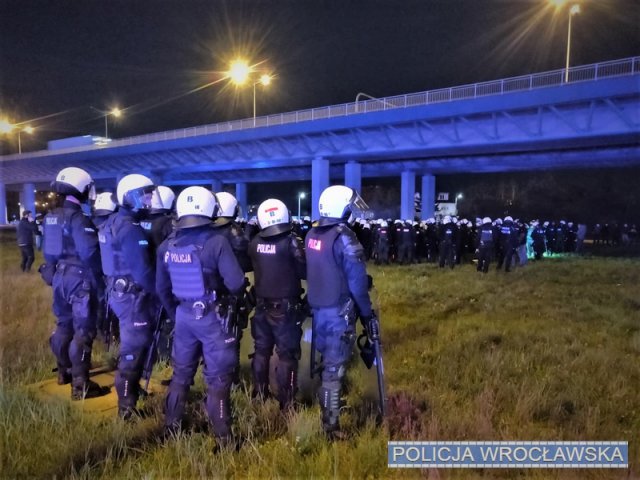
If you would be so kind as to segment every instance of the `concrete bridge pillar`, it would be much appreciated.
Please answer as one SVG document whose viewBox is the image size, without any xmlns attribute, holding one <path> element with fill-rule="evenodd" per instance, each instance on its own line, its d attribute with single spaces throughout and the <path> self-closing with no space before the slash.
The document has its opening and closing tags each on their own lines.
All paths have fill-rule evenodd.
<svg viewBox="0 0 640 480">
<path fill-rule="evenodd" d="M 415 208 L 414 206 L 415 184 L 415 172 L 411 171 L 403 171 L 401 175 L 401 209 L 400 218 L 403 220 L 409 219 L 413 220 Z"/>
<path fill-rule="evenodd" d="M 4 183 L 0 183 L 0 225 L 7 225 L 7 215 L 6 194 L 6 188 Z"/>
<path fill-rule="evenodd" d="M 237 200 L 240 207 L 242 217 L 246 218 L 247 212 L 247 184 L 243 182 L 236 184 L 235 196 Z"/>
<path fill-rule="evenodd" d="M 361 193 L 362 192 L 361 179 L 361 164 L 356 162 L 347 162 L 345 165 L 345 185 Z"/>
<path fill-rule="evenodd" d="M 25 183 L 22 190 L 20 210 L 20 218 L 24 210 L 30 210 L 35 217 L 35 185 L 32 183 Z"/>
<path fill-rule="evenodd" d="M 217 193 L 222 191 L 223 189 L 223 182 L 217 179 L 212 179 L 211 182 L 211 188 L 214 193 Z"/>
<path fill-rule="evenodd" d="M 312 193 L 311 197 L 312 209 L 312 220 L 316 220 L 320 218 L 319 211 L 319 198 L 323 190 L 329 186 L 329 167 L 330 165 L 328 160 L 322 157 L 317 157 L 312 160 Z"/>
<path fill-rule="evenodd" d="M 421 219 L 426 221 L 426 219 L 434 216 L 435 210 L 434 206 L 435 200 L 435 176 L 431 174 L 427 174 L 422 176 L 422 190 L 421 194 L 422 206 Z"/>
</svg>

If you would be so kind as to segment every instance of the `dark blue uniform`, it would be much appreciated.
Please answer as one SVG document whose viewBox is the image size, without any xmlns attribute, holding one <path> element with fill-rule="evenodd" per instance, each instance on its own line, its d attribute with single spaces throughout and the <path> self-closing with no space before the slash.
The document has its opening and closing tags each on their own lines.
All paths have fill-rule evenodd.
<svg viewBox="0 0 640 480">
<path fill-rule="evenodd" d="M 300 239 L 290 232 L 284 232 L 277 235 L 264 237 L 260 234 L 253 238 L 248 249 L 255 275 L 255 287 L 257 302 L 256 311 L 251 323 L 251 332 L 254 339 L 255 350 L 252 359 L 252 369 L 254 385 L 254 395 L 269 396 L 269 364 L 275 345 L 278 355 L 278 363 L 276 369 L 276 377 L 278 388 L 278 399 L 282 410 L 292 404 L 297 388 L 298 362 L 301 355 L 300 341 L 302 334 L 301 323 L 304 319 L 300 302 L 300 296 L 302 292 L 301 280 L 306 278 L 306 264 L 304 250 Z"/>
<path fill-rule="evenodd" d="M 457 249 L 458 237 L 458 231 L 457 227 L 454 223 L 450 222 L 440 226 L 439 233 L 440 257 L 439 264 L 440 268 L 444 268 L 447 263 L 452 270 L 455 265 L 455 257 Z"/>
<path fill-rule="evenodd" d="M 96 335 L 96 289 L 101 273 L 98 240 L 94 227 L 90 219 L 83 214 L 80 205 L 67 198 L 62 206 L 44 217 L 43 253 L 48 266 L 56 271 L 52 278 L 53 296 L 53 311 L 57 319 L 57 326 L 50 339 L 50 346 L 57 360 L 59 376 L 59 383 L 67 383 L 70 379 L 77 395 L 72 397 L 77 399 L 82 398 L 83 390 L 88 381 L 93 341 Z"/>
<path fill-rule="evenodd" d="M 503 222 L 503 223 L 500 227 L 498 240 L 500 244 L 500 249 L 497 262 L 497 269 L 500 270 L 504 264 L 505 268 L 505 272 L 509 272 L 511 268 L 512 260 L 518 245 L 518 230 L 514 225 L 512 221 L 508 220 Z"/>
<path fill-rule="evenodd" d="M 139 223 L 145 232 L 149 245 L 151 258 L 155 260 L 158 247 L 173 231 L 173 217 L 170 210 L 166 209 L 155 209 L 150 212 L 149 216 Z M 161 316 L 158 320 L 162 322 L 160 334 L 156 351 L 157 358 L 164 361 L 170 359 L 172 346 L 174 324 L 172 319 L 163 311 Z M 160 310 L 161 306 L 159 299 L 158 300 L 157 309 Z"/>
<path fill-rule="evenodd" d="M 244 286 L 244 275 L 226 238 L 208 225 L 178 230 L 162 243 L 157 252 L 157 292 L 165 308 L 175 322 L 175 327 L 172 357 L 173 373 L 165 404 L 165 427 L 177 428 L 180 424 L 184 411 L 188 393 L 199 364 L 200 358 L 204 356 L 204 376 L 207 387 L 206 407 L 215 437 L 222 439 L 229 439 L 231 431 L 230 392 L 234 371 L 238 363 L 237 338 L 228 317 L 231 296 L 239 296 Z"/>
<path fill-rule="evenodd" d="M 491 223 L 487 222 L 482 225 L 478 231 L 477 244 L 476 246 L 478 251 L 478 260 L 477 271 L 480 272 L 487 273 L 488 271 L 494 249 L 494 229 Z"/>
<path fill-rule="evenodd" d="M 157 309 L 157 301 L 155 297 L 155 272 L 153 260 L 150 256 L 149 243 L 143 230 L 136 219 L 136 214 L 122 206 L 118 212 L 101 225 L 99 235 L 103 271 L 107 277 L 107 294 L 110 308 L 119 319 L 120 339 L 120 357 L 115 381 L 120 415 L 127 418 L 135 407 L 140 391 L 139 383 L 155 326 Z"/>
<path fill-rule="evenodd" d="M 21 251 L 21 269 L 24 273 L 30 271 L 32 265 L 35 258 L 33 245 L 34 239 L 34 235 L 40 235 L 39 231 L 35 222 L 30 221 L 27 217 L 23 217 L 18 224 L 17 229 L 17 239 L 18 245 Z"/>
<path fill-rule="evenodd" d="M 313 325 L 316 349 L 321 353 L 323 361 L 322 380 L 319 396 L 322 413 L 323 428 L 329 433 L 339 430 L 340 393 L 347 363 L 350 359 L 355 339 L 355 322 L 358 315 L 365 319 L 373 314 L 368 291 L 368 282 L 363 248 L 352 231 L 339 219 L 321 218 L 317 226 L 311 229 L 305 240 L 307 266 L 308 300 L 313 310 Z"/>
</svg>

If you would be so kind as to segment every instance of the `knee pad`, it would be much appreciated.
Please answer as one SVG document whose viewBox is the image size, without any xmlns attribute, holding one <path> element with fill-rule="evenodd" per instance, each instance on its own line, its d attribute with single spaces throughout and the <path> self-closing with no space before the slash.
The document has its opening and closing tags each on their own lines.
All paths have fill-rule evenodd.
<svg viewBox="0 0 640 480">
<path fill-rule="evenodd" d="M 346 373 L 346 369 L 344 364 L 340 364 L 329 367 L 324 367 L 322 374 L 323 384 L 335 384 L 340 385 L 342 380 Z"/>
<path fill-rule="evenodd" d="M 58 329 L 56 329 L 52 334 L 49 339 L 50 348 L 56 357 L 64 356 L 68 356 L 69 346 L 73 338 L 73 334 L 70 332 L 64 332 Z"/>
</svg>

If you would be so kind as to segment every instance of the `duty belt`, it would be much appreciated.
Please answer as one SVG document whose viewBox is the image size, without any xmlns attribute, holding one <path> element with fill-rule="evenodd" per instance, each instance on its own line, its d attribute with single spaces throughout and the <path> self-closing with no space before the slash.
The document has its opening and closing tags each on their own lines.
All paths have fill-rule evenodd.
<svg viewBox="0 0 640 480">
<path fill-rule="evenodd" d="M 258 298 L 257 301 L 257 308 L 268 310 L 285 311 L 297 308 L 298 304 L 300 303 L 299 299 L 294 297 L 295 298 L 282 298 L 278 299 Z"/>
<path fill-rule="evenodd" d="M 56 271 L 62 274 L 66 272 L 82 275 L 88 270 L 86 268 L 78 265 L 58 262 L 56 266 Z"/>
</svg>

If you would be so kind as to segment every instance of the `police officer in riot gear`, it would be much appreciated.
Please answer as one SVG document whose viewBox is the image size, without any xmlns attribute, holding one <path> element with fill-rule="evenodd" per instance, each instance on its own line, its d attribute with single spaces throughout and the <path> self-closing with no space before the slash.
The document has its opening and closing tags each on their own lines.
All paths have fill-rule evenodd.
<svg viewBox="0 0 640 480">
<path fill-rule="evenodd" d="M 96 335 L 96 291 L 101 274 L 98 240 L 95 229 L 89 218 L 82 214 L 81 204 L 95 197 L 92 178 L 86 171 L 75 167 L 69 167 L 60 171 L 52 185 L 52 190 L 65 197 L 63 205 L 45 216 L 44 223 L 43 251 L 46 262 L 39 270 L 46 283 L 53 287 L 53 311 L 57 318 L 57 326 L 50 340 L 51 351 L 56 355 L 59 385 L 71 383 L 71 399 L 78 400 L 102 395 L 110 391 L 89 379 L 93 341 Z"/>
<path fill-rule="evenodd" d="M 146 218 L 140 221 L 140 225 L 144 230 L 149 242 L 149 249 L 151 258 L 155 260 L 157 249 L 160 244 L 172 233 L 174 221 L 172 211 L 175 201 L 175 193 L 167 186 L 160 185 L 152 192 L 150 209 Z M 170 359 L 172 341 L 173 321 L 166 314 L 166 312 L 162 312 L 162 315 L 158 319 L 161 323 L 156 355 L 162 361 Z M 160 311 L 161 305 L 158 299 L 157 309 Z"/>
<path fill-rule="evenodd" d="M 477 242 L 478 261 L 477 270 L 479 272 L 487 273 L 488 271 L 494 249 L 494 230 L 491 219 L 488 217 L 483 217 L 482 224 L 478 231 Z"/>
<path fill-rule="evenodd" d="M 455 257 L 457 249 L 458 237 L 458 231 L 457 227 L 453 222 L 450 216 L 445 216 L 439 230 L 440 257 L 439 264 L 440 268 L 444 268 L 447 263 L 452 270 L 455 265 Z"/>
<path fill-rule="evenodd" d="M 104 281 L 101 281 L 97 292 L 98 297 L 97 318 L 97 328 L 99 336 L 100 335 L 109 349 L 112 339 L 119 339 L 119 334 L 117 320 L 112 312 L 109 311 L 106 304 L 107 300 Z M 104 192 L 97 195 L 92 210 L 92 219 L 93 223 L 97 229 L 112 215 L 114 214 L 117 208 L 115 201 L 115 195 L 111 192 Z"/>
<path fill-rule="evenodd" d="M 99 232 L 100 249 L 103 270 L 107 278 L 107 290 L 109 306 L 119 320 L 120 340 L 120 354 L 115 384 L 118 395 L 118 415 L 128 421 L 136 413 L 135 407 L 140 393 L 139 382 L 141 378 L 145 361 L 152 338 L 156 320 L 155 277 L 154 259 L 150 255 L 149 242 L 139 222 L 150 205 L 151 195 L 155 188 L 151 179 L 141 174 L 130 174 L 121 179 L 117 187 L 118 212 L 101 225 Z"/>
<path fill-rule="evenodd" d="M 504 264 L 505 268 L 505 272 L 510 272 L 512 264 L 513 257 L 518 244 L 518 231 L 513 222 L 512 216 L 506 216 L 500 227 L 498 239 L 500 246 L 496 269 L 500 270 Z"/>
<path fill-rule="evenodd" d="M 189 390 L 202 356 L 204 360 L 204 377 L 207 387 L 206 408 L 214 435 L 223 446 L 231 441 L 231 416 L 230 393 L 234 372 L 238 364 L 237 339 L 233 323 L 233 308 L 244 287 L 244 274 L 234 255 L 226 236 L 211 228 L 212 220 L 218 212 L 219 206 L 213 193 L 202 187 L 188 187 L 178 197 L 176 206 L 177 212 L 176 230 L 160 245 L 157 255 L 157 290 L 164 307 L 175 322 L 174 342 L 172 354 L 173 374 L 165 402 L 165 433 L 176 432 L 180 427 Z"/>
<path fill-rule="evenodd" d="M 97 195 L 93 205 L 92 220 L 96 228 L 99 228 L 101 224 L 105 222 L 111 214 L 112 215 L 116 210 L 117 206 L 114 200 L 114 196 L 112 192 L 104 192 Z"/>
<path fill-rule="evenodd" d="M 311 229 L 305 240 L 307 266 L 308 300 L 313 310 L 313 327 L 316 347 L 322 356 L 322 383 L 319 392 L 323 429 L 331 438 L 339 433 L 340 395 L 347 365 L 355 339 L 355 323 L 357 315 L 365 325 L 374 316 L 368 291 L 368 282 L 363 248 L 347 224 L 350 214 L 369 209 L 357 192 L 346 186 L 337 185 L 324 189 L 319 200 L 320 219 L 317 226 Z"/>
<path fill-rule="evenodd" d="M 284 203 L 276 199 L 268 199 L 259 206 L 257 215 L 261 231 L 250 243 L 249 254 L 253 264 L 257 302 L 256 311 L 251 324 L 251 331 L 254 342 L 254 352 L 252 358 L 253 396 L 269 397 L 269 364 L 275 345 L 278 356 L 276 375 L 280 408 L 284 409 L 292 405 L 297 388 L 298 364 L 301 354 L 300 342 L 302 333 L 301 325 L 303 313 L 300 297 L 302 293 L 301 280 L 306 278 L 306 263 L 302 240 L 293 233 L 289 212 Z"/>
<path fill-rule="evenodd" d="M 250 259 L 248 255 L 248 245 L 249 241 L 242 228 L 235 220 L 241 211 L 236 198 L 231 194 L 227 192 L 217 192 L 215 195 L 220 207 L 220 211 L 215 221 L 215 227 L 225 234 L 244 272 L 249 272 L 252 268 Z"/>
<path fill-rule="evenodd" d="M 159 245 L 170 235 L 173 229 L 173 224 L 172 211 L 175 199 L 175 195 L 172 190 L 168 187 L 160 185 L 152 193 L 150 209 L 145 218 L 140 221 L 140 225 L 144 229 L 150 244 L 152 258 L 155 258 L 155 254 Z"/>
</svg>

